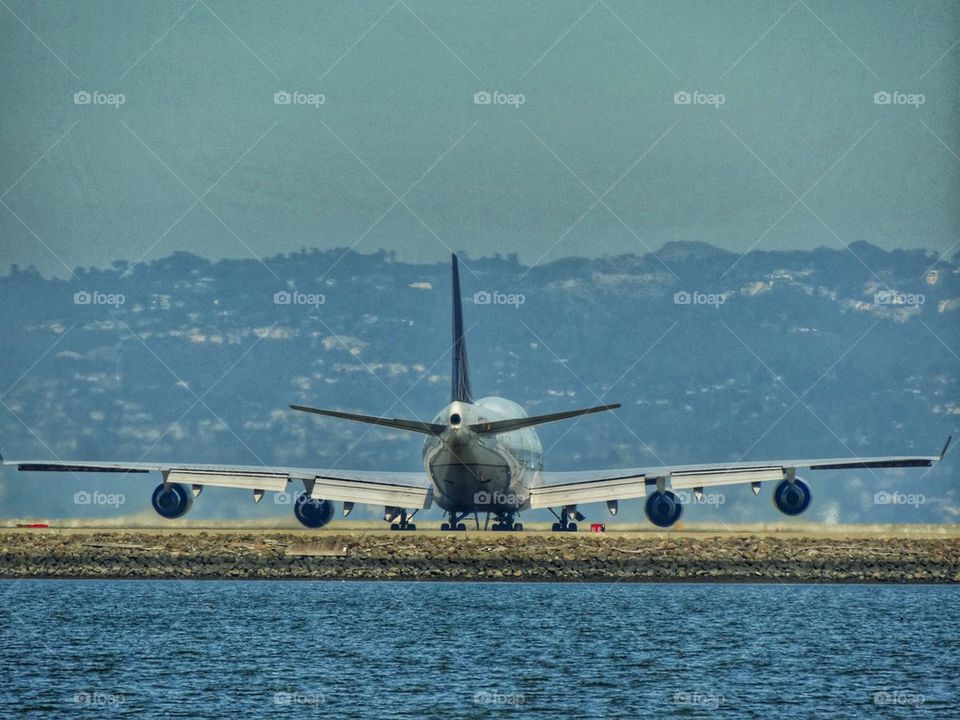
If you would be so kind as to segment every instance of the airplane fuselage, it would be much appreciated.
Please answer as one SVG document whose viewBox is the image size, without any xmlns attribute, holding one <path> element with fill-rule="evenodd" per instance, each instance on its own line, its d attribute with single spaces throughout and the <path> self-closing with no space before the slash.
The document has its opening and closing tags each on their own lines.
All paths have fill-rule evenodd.
<svg viewBox="0 0 960 720">
<path fill-rule="evenodd" d="M 523 408 L 510 400 L 491 396 L 469 403 L 454 400 L 441 411 L 433 422 L 447 425 L 447 430 L 426 440 L 423 450 L 424 467 L 433 486 L 433 501 L 446 511 L 467 512 L 513 513 L 528 507 L 531 488 L 540 484 L 542 465 L 542 446 L 534 429 L 527 428 L 491 435 L 482 435 L 467 429 L 468 425 L 489 421 L 526 417 Z"/>
</svg>

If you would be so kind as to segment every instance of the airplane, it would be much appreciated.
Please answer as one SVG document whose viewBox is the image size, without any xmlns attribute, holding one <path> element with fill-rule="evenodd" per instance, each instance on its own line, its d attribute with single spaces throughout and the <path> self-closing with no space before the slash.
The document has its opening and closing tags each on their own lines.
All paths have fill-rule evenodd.
<svg viewBox="0 0 960 720">
<path fill-rule="evenodd" d="M 452 255 L 452 384 L 450 402 L 430 421 L 382 417 L 290 404 L 293 410 L 426 435 L 422 453 L 424 472 L 357 471 L 326 468 L 271 467 L 173 463 L 94 461 L 0 461 L 25 472 L 160 473 L 162 480 L 152 494 L 152 506 L 161 517 L 174 520 L 185 515 L 206 485 L 251 490 L 257 503 L 268 492 L 285 492 L 291 483 L 303 482 L 293 504 L 295 518 L 308 529 L 323 528 L 335 517 L 335 502 L 342 503 L 343 517 L 348 516 L 357 503 L 384 507 L 384 519 L 393 530 L 416 530 L 413 516 L 435 504 L 445 512 L 441 531 L 465 531 L 465 519 L 472 515 L 479 530 L 479 513 L 495 518 L 494 531 L 523 531 L 518 515 L 526 510 L 548 509 L 556 519 L 551 528 L 556 532 L 575 532 L 584 518 L 580 505 L 605 502 L 610 515 L 617 515 L 620 501 L 646 497 L 645 512 L 652 524 L 665 529 L 677 524 L 684 507 L 676 491 L 692 490 L 699 501 L 706 487 L 749 483 L 756 496 L 763 483 L 774 482 L 773 501 L 778 510 L 788 516 L 798 516 L 810 506 L 812 495 L 809 484 L 796 474 L 800 468 L 816 471 L 850 469 L 928 467 L 943 459 L 951 441 L 949 437 L 939 456 L 896 456 L 758 461 L 561 472 L 544 470 L 542 446 L 534 429 L 537 425 L 617 409 L 618 403 L 531 416 L 517 403 L 495 396 L 474 399 L 470 381 L 462 311 L 458 258 Z"/>
</svg>

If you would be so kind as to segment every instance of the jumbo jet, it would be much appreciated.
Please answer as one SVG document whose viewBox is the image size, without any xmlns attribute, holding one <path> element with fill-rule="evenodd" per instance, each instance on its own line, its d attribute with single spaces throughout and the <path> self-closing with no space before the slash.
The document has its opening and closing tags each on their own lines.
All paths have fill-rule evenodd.
<svg viewBox="0 0 960 720">
<path fill-rule="evenodd" d="M 463 531 L 470 515 L 480 529 L 480 514 L 486 513 L 486 523 L 494 518 L 493 530 L 522 531 L 518 516 L 526 510 L 549 509 L 556 518 L 553 531 L 574 531 L 585 518 L 579 506 L 605 502 L 610 515 L 616 515 L 621 500 L 646 497 L 645 512 L 652 524 L 667 529 L 681 518 L 683 506 L 675 491 L 691 491 L 700 500 L 706 487 L 749 483 L 757 495 L 763 483 L 774 483 L 773 502 L 781 512 L 792 517 L 805 511 L 811 503 L 811 487 L 797 475 L 798 468 L 813 471 L 878 468 L 929 467 L 944 457 L 950 438 L 939 456 L 899 456 L 759 461 L 561 472 L 544 470 L 542 446 L 534 429 L 538 425 L 619 408 L 614 403 L 529 417 L 516 402 L 493 396 L 474 399 L 469 375 L 462 314 L 458 259 L 452 256 L 452 389 L 450 401 L 431 422 L 368 415 L 291 404 L 293 410 L 426 435 L 422 453 L 424 472 L 355 471 L 340 469 L 98 461 L 3 461 L 21 471 L 40 471 L 138 474 L 158 472 L 163 479 L 152 494 L 152 507 L 165 519 L 183 517 L 206 485 L 251 490 L 258 503 L 266 492 L 286 492 L 291 483 L 304 485 L 292 504 L 297 521 L 308 528 L 324 528 L 335 516 L 335 503 L 342 503 L 343 516 L 348 516 L 357 503 L 384 508 L 384 519 L 395 530 L 415 530 L 414 515 L 436 504 L 444 513 L 443 531 Z"/>
</svg>

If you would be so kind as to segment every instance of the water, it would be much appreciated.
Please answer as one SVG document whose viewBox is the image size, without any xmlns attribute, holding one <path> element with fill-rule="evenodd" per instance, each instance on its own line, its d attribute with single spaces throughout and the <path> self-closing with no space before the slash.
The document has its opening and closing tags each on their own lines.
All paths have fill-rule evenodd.
<svg viewBox="0 0 960 720">
<path fill-rule="evenodd" d="M 465 583 L 84 581 L 1 581 L 0 586 L 0 710 L 4 717 L 428 717 L 780 717 L 960 717 L 960 587 Z"/>
</svg>

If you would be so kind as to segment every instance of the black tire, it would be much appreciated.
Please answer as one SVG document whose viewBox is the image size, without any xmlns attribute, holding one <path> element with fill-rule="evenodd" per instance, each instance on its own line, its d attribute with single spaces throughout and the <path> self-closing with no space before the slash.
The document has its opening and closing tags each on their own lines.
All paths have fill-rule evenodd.
<svg viewBox="0 0 960 720">
<path fill-rule="evenodd" d="M 450 527 L 449 523 L 445 522 L 443 522 L 440 527 L 441 532 L 442 531 L 449 531 Z"/>
<path fill-rule="evenodd" d="M 572 522 L 568 524 L 567 531 L 570 532 L 577 532 L 578 527 L 576 522 Z"/>
<path fill-rule="evenodd" d="M 399 524 L 397 523 L 392 523 L 390 527 L 391 530 L 395 531 L 399 530 Z"/>
<path fill-rule="evenodd" d="M 513 529 L 516 532 L 521 532 L 523 531 L 523 527 L 522 523 L 515 523 Z"/>
<path fill-rule="evenodd" d="M 416 525 L 411 523 L 409 524 L 408 524 L 406 529 L 410 531 L 415 531 L 416 529 Z"/>
<path fill-rule="evenodd" d="M 456 530 L 459 531 L 465 531 L 467 526 L 463 523 L 458 523 L 456 526 Z"/>
<path fill-rule="evenodd" d="M 556 522 L 552 524 L 552 528 L 550 529 L 554 532 L 558 532 L 561 531 L 561 526 L 559 522 Z"/>
</svg>

